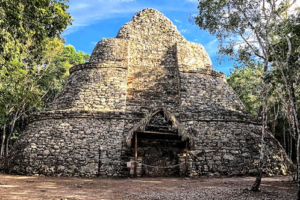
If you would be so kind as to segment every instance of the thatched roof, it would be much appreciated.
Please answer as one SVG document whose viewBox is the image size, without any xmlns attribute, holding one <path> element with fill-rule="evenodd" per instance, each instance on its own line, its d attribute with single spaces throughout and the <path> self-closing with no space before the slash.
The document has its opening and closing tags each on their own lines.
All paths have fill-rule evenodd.
<svg viewBox="0 0 300 200">
<path fill-rule="evenodd" d="M 176 128 L 178 131 L 178 136 L 181 136 L 183 142 L 184 141 L 188 139 L 189 139 L 191 145 L 192 143 L 192 141 L 188 133 L 185 129 L 176 118 L 175 115 L 168 111 L 164 108 L 161 108 L 157 110 L 146 115 L 146 117 L 142 119 L 135 125 L 133 127 L 128 133 L 126 137 L 126 143 L 129 148 L 131 145 L 132 138 L 135 132 L 141 131 L 145 131 L 146 128 L 153 116 L 154 116 L 160 112 L 163 112 L 166 119 L 171 121 L 175 129 Z"/>
</svg>

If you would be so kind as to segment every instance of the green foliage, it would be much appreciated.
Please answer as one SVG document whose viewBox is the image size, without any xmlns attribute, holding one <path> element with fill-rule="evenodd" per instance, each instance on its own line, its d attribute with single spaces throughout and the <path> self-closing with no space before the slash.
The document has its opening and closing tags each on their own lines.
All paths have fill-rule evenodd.
<svg viewBox="0 0 300 200">
<path fill-rule="evenodd" d="M 285 76 L 287 79 L 287 85 L 297 88 L 299 84 L 295 84 L 299 81 L 300 69 L 299 71 L 300 61 L 300 23 L 299 25 L 300 17 L 300 12 L 298 15 L 291 18 L 287 18 L 282 22 L 278 24 L 278 28 L 274 34 L 276 37 L 274 42 L 269 60 L 275 67 L 275 74 L 278 76 Z"/>
<path fill-rule="evenodd" d="M 75 48 L 71 45 L 67 45 L 60 49 L 56 56 L 54 57 L 49 61 L 49 60 L 45 61 L 43 76 L 39 84 L 43 86 L 44 90 L 48 91 L 47 95 L 43 98 L 43 100 L 46 104 L 52 102 L 52 101 L 55 96 L 60 90 L 63 84 L 66 80 L 69 75 L 69 70 L 72 66 L 84 63 L 88 61 L 90 57 L 90 55 L 82 52 L 76 52 Z"/>
<path fill-rule="evenodd" d="M 51 42 L 58 42 L 58 38 L 62 32 L 71 22 L 71 17 L 67 11 L 68 7 L 65 0 L 6 0 L 0 2 L 0 92 L 1 96 L 0 103 L 0 109 L 2 114 L 2 118 L 7 118 L 1 121 L 8 121 L 12 118 L 18 118 L 23 114 L 42 104 L 40 97 L 45 93 L 37 83 L 41 78 L 40 69 L 45 59 L 48 60 L 55 55 L 55 51 L 49 51 L 48 47 Z M 56 48 L 57 44 L 51 45 Z"/>
<path fill-rule="evenodd" d="M 281 71 L 283 71 L 291 85 L 297 85 L 296 77 L 299 77 L 299 31 L 299 16 L 288 14 L 291 10 L 291 6 L 296 1 L 280 1 L 256 0 L 216 0 L 212 2 L 209 0 L 199 0 L 199 14 L 195 18 L 195 23 L 201 28 L 207 30 L 212 34 L 215 34 L 220 43 L 219 49 L 219 53 L 224 55 L 231 56 L 236 62 L 236 67 L 228 79 L 229 84 L 234 88 L 246 106 L 248 111 L 255 114 L 261 105 L 259 100 L 263 93 L 261 89 L 261 85 L 259 80 L 262 80 L 265 86 L 268 87 L 268 93 L 269 107 L 273 106 L 278 103 L 280 95 L 286 93 L 283 89 L 286 85 L 282 80 L 282 75 Z M 288 43 L 286 38 L 288 38 L 292 44 L 292 49 L 289 59 L 289 67 L 283 67 L 288 55 Z M 264 70 L 260 73 L 256 73 L 261 66 Z M 257 92 L 253 91 L 258 84 Z M 299 15 L 296 8 L 295 13 Z M 252 93 L 248 94 L 249 90 Z M 248 82 L 252 84 L 247 85 Z"/>
<path fill-rule="evenodd" d="M 220 43 L 219 50 L 220 54 L 226 55 L 234 57 L 237 61 L 244 62 L 249 62 L 249 60 L 259 60 L 265 64 L 264 68 L 267 68 L 267 63 L 270 51 L 270 46 L 274 40 L 274 33 L 283 17 L 289 11 L 291 4 L 284 2 L 286 1 L 277 2 L 279 1 L 257 0 L 213 0 L 213 4 L 211 0 L 199 0 L 199 14 L 195 18 L 195 22 L 201 29 L 208 30 L 211 34 L 215 34 Z"/>
<path fill-rule="evenodd" d="M 262 67 L 247 67 L 243 68 L 235 67 L 232 71 L 229 77 L 227 77 L 227 81 L 228 83 L 234 90 L 238 95 L 241 100 L 244 104 L 248 112 L 257 115 L 259 115 L 261 110 L 262 104 L 263 103 L 261 93 L 262 93 L 263 83 L 262 79 L 263 69 Z"/>
<path fill-rule="evenodd" d="M 68 6 L 64 3 L 68 2 L 64 0 L 6 0 L 0 2 L 0 66 L 6 62 L 14 59 L 18 56 L 18 59 L 24 59 L 25 62 L 30 63 L 33 58 L 37 62 L 40 58 L 39 54 L 44 48 L 46 39 L 49 38 L 59 37 L 62 32 L 71 22 L 71 17 L 67 11 Z M 29 53 L 30 57 L 19 57 L 25 52 Z"/>
<path fill-rule="evenodd" d="M 9 143 L 10 138 L 15 133 L 15 124 L 22 118 L 30 113 L 42 107 L 44 103 L 43 100 L 48 93 L 49 88 L 45 87 L 46 85 L 50 86 L 50 79 L 44 79 L 44 75 L 46 71 L 50 71 L 55 68 L 51 63 L 59 53 L 63 52 L 64 46 L 59 37 L 62 32 L 71 22 L 71 17 L 67 10 L 66 0 L 2 0 L 0 3 L 0 135 L 5 124 L 9 134 L 6 142 Z M 3 152 L 0 152 L 0 159 L 1 157 Z M 75 61 L 70 62 L 75 64 Z"/>
<path fill-rule="evenodd" d="M 29 68 L 27 65 L 17 59 L 15 59 L 9 62 L 6 62 L 9 67 L 4 66 L 0 71 L 0 131 L 2 126 L 6 123 L 8 128 L 13 126 L 12 122 L 17 122 L 21 117 L 28 116 L 31 112 L 39 110 L 47 106 L 52 101 L 54 97 L 61 88 L 66 79 L 69 75 L 69 70 L 72 66 L 89 61 L 89 55 L 82 52 L 77 52 L 73 46 L 69 45 L 65 46 L 61 40 L 57 38 L 53 39 L 47 39 L 44 51 L 41 52 L 41 57 L 40 64 L 33 65 Z M 9 138 L 13 139 L 17 137 L 19 133 L 19 130 L 13 130 L 14 128 L 10 131 L 13 135 Z"/>
</svg>

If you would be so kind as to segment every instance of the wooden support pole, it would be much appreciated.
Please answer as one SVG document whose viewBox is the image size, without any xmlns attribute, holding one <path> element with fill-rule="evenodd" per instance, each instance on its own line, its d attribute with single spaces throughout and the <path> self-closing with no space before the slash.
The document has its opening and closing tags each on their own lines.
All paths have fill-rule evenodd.
<svg viewBox="0 0 300 200">
<path fill-rule="evenodd" d="M 135 153 L 134 156 L 135 154 L 134 162 L 135 160 L 134 167 L 134 176 L 137 177 L 137 132 L 135 132 Z"/>
<path fill-rule="evenodd" d="M 185 163 L 185 173 L 187 177 L 188 175 L 188 140 L 186 140 L 186 150 Z"/>
<path fill-rule="evenodd" d="M 98 176 L 100 176 L 101 168 L 102 163 L 101 162 L 101 147 L 99 147 L 99 156 L 98 169 Z"/>
</svg>

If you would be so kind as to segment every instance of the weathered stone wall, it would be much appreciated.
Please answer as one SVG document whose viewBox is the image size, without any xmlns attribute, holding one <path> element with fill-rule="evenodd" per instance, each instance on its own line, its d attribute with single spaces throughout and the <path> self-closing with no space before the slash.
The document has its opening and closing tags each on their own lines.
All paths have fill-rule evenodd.
<svg viewBox="0 0 300 200">
<path fill-rule="evenodd" d="M 208 69 L 213 70 L 211 61 L 206 51 L 202 45 L 200 44 L 190 42 L 186 42 L 176 43 L 176 51 L 177 61 L 178 67 L 180 72 L 194 71 L 200 69 Z"/>
<path fill-rule="evenodd" d="M 55 99 L 53 103 L 53 109 L 69 109 L 115 111 L 125 111 L 127 88 L 127 71 L 129 58 L 128 41 L 123 39 L 113 38 L 101 40 L 96 46 L 91 56 L 89 63 L 78 65 L 70 69 L 70 76 L 59 95 Z"/>
<path fill-rule="evenodd" d="M 257 174 L 257 170 L 260 154 L 261 126 L 248 123 L 226 122 L 221 121 L 217 122 L 190 121 L 185 123 L 187 127 L 192 125 L 192 127 L 199 131 L 194 134 L 194 149 L 189 153 L 190 159 L 190 163 L 189 176 L 196 176 L 213 174 L 226 175 L 253 175 Z M 290 162 L 284 150 L 276 139 L 268 132 L 265 139 L 266 143 L 266 149 L 264 169 L 264 173 L 268 175 L 283 174 L 287 174 Z"/>
<path fill-rule="evenodd" d="M 117 116 L 114 114 L 98 115 L 101 119 L 92 117 L 94 113 L 88 113 L 84 116 L 80 116 L 80 113 L 71 113 L 70 111 L 69 116 L 52 113 L 52 115 L 48 114 L 47 118 L 40 121 L 35 121 L 29 124 L 29 125 L 15 145 L 14 151 L 7 160 L 7 169 L 10 173 L 27 174 L 29 175 L 38 174 L 60 176 L 78 176 L 93 177 L 97 176 L 99 171 L 101 176 L 121 176 L 123 168 L 120 162 L 107 163 L 107 161 L 120 161 L 123 142 L 123 137 L 124 119 L 116 119 L 110 118 Z M 100 159 L 103 164 L 99 170 L 99 149 L 102 148 Z M 72 118 L 73 114 L 77 118 Z"/>
<path fill-rule="evenodd" d="M 90 60 L 90 62 L 96 63 L 111 64 L 112 67 L 125 67 L 127 68 L 129 60 L 129 42 L 126 40 L 118 38 L 105 38 L 107 39 L 102 39 L 96 46 L 93 51 Z"/>
<path fill-rule="evenodd" d="M 88 63 L 82 65 L 76 66 L 77 70 L 73 69 L 74 70 L 65 84 L 62 90 L 56 98 L 53 104 L 53 109 L 70 109 L 91 110 L 114 111 L 125 111 L 126 101 L 127 75 L 127 69 L 119 68 Z"/>
<path fill-rule="evenodd" d="M 201 116 L 206 116 L 206 118 L 211 120 L 215 118 L 215 115 L 223 115 L 224 111 L 226 112 L 233 111 L 244 111 L 244 106 L 239 99 L 232 89 L 226 82 L 221 75 L 223 74 L 209 74 L 210 70 L 206 70 L 208 74 L 205 74 L 205 70 L 201 70 L 204 72 L 183 72 L 180 74 L 181 80 L 181 102 L 182 120 L 191 119 L 198 119 L 203 117 Z M 208 116 L 214 116 L 211 118 Z"/>
</svg>

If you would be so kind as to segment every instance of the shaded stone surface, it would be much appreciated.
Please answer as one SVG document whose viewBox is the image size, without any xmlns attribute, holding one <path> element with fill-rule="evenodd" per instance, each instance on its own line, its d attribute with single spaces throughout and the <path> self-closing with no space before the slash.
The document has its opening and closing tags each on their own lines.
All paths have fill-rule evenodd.
<svg viewBox="0 0 300 200">
<path fill-rule="evenodd" d="M 148 134 L 144 139 L 139 137 L 138 166 L 138 175 L 156 173 L 145 168 L 145 164 L 161 165 L 168 166 L 179 164 L 180 166 L 173 170 L 166 170 L 166 175 L 185 174 L 192 177 L 211 174 L 236 175 L 256 174 L 259 158 L 261 125 L 259 120 L 245 112 L 244 106 L 232 89 L 226 82 L 224 73 L 214 71 L 209 57 L 202 45 L 187 41 L 180 34 L 170 20 L 154 9 L 144 9 L 136 14 L 133 19 L 121 28 L 116 38 L 103 39 L 96 46 L 88 63 L 75 66 L 70 69 L 70 75 L 62 90 L 54 100 L 51 111 L 36 113 L 31 116 L 29 125 L 18 140 L 5 163 L 6 170 L 11 173 L 26 174 L 40 174 L 58 176 L 126 176 L 133 171 L 133 167 L 127 169 L 127 161 L 133 161 L 134 153 L 134 141 L 128 147 L 126 139 L 133 140 L 131 133 L 136 124 L 141 123 L 145 127 L 134 130 Z M 266 139 L 266 162 L 264 172 L 269 175 L 286 173 L 291 162 L 277 140 L 268 131 Z M 162 139 L 158 134 L 177 133 L 175 140 L 166 137 Z M 186 157 L 186 147 L 177 143 L 188 141 L 188 157 Z M 152 113 L 161 113 L 161 116 L 153 117 Z M 152 159 L 161 154 L 161 159 Z M 154 118 L 147 119 L 148 115 Z"/>
</svg>

